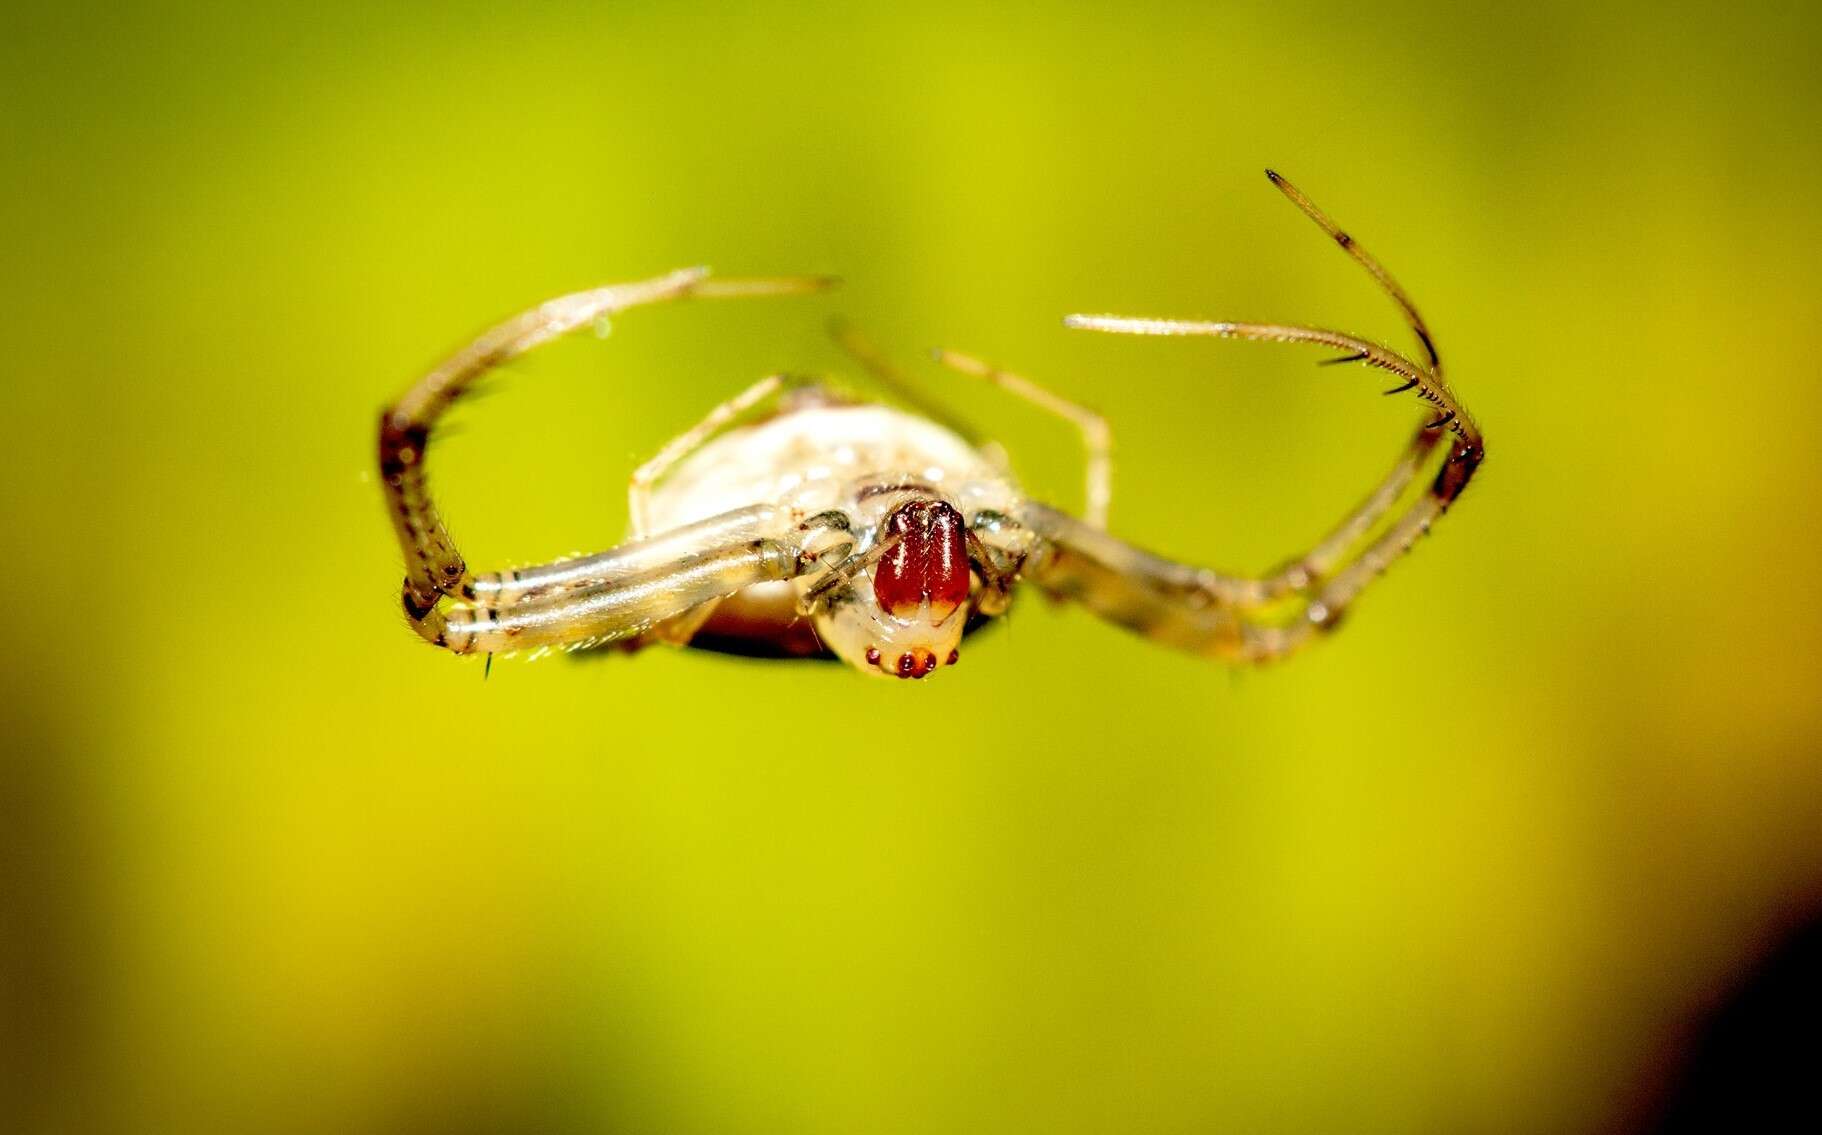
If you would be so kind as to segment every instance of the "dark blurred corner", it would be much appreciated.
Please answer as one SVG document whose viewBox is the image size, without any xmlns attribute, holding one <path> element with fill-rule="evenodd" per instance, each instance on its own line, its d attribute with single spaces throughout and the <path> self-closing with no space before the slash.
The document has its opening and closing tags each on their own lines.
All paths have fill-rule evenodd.
<svg viewBox="0 0 1822 1135">
<path fill-rule="evenodd" d="M 1765 953 L 1746 963 L 1719 992 L 1712 1010 L 1691 1015 L 1684 1044 L 1663 1063 L 1661 1085 L 1634 1129 L 1650 1133 L 1737 1132 L 1822 1132 L 1822 900 L 1804 904 L 1794 925 L 1787 922 L 1767 933 Z"/>
<path fill-rule="evenodd" d="M 90 1069 L 98 974 L 95 886 L 98 849 L 91 802 L 83 799 L 83 768 L 72 745 L 41 712 L 41 700 L 10 696 L 0 703 L 0 877 L 0 1131 L 17 1132 L 68 1130 L 86 1105 L 70 1106 L 80 1097 L 84 1071 Z M 41 686 L 43 675 L 27 686 L 0 670 L 9 691 Z"/>
</svg>

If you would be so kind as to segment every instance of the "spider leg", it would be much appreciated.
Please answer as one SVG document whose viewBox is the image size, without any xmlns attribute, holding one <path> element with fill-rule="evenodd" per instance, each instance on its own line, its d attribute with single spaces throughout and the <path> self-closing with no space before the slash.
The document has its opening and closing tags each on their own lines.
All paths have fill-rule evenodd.
<svg viewBox="0 0 1822 1135">
<path fill-rule="evenodd" d="M 758 583 L 791 579 L 802 571 L 805 557 L 797 544 L 781 540 L 758 539 L 710 548 L 676 562 L 530 598 L 499 607 L 482 604 L 462 605 L 447 609 L 436 605 L 412 622 L 424 639 L 459 654 L 509 652 L 531 648 L 591 645 L 634 637 L 669 619 Z"/>
<path fill-rule="evenodd" d="M 440 417 L 489 370 L 546 342 L 635 306 L 692 297 L 799 294 L 827 287 L 832 281 L 821 278 L 787 278 L 711 281 L 705 268 L 690 268 L 645 281 L 608 286 L 552 299 L 495 327 L 433 369 L 380 416 L 378 447 L 383 489 L 406 563 L 405 606 L 414 620 L 422 619 L 442 595 L 455 594 L 468 580 L 467 565 L 451 539 L 430 494 L 425 473 L 426 451 Z"/>
<path fill-rule="evenodd" d="M 524 601 L 541 599 L 654 570 L 701 552 L 702 548 L 726 546 L 775 536 L 791 527 L 792 510 L 780 504 L 760 504 L 735 510 L 588 556 L 570 558 L 543 565 L 473 575 L 458 589 L 460 599 L 497 610 Z"/>
<path fill-rule="evenodd" d="M 782 388 L 789 379 L 783 375 L 771 375 L 755 383 L 734 397 L 716 406 L 698 423 L 666 444 L 654 457 L 635 469 L 629 481 L 629 526 L 632 539 L 641 540 L 648 535 L 651 493 L 655 484 L 679 462 L 699 448 L 713 435 L 745 412 Z"/>
<path fill-rule="evenodd" d="M 1229 576 L 1153 556 L 1042 504 L 1027 503 L 1018 517 L 1044 545 L 1032 560 L 1031 575 L 1047 591 L 1080 601 L 1108 619 L 1186 650 L 1257 663 L 1284 657 L 1337 624 L 1361 591 L 1419 539 L 1461 494 L 1485 457 L 1482 433 L 1444 380 L 1432 338 L 1411 300 L 1380 265 L 1294 187 L 1272 173 L 1271 180 L 1375 278 L 1399 306 L 1425 350 L 1427 365 L 1358 336 L 1318 328 L 1266 323 L 1144 319 L 1099 315 L 1071 315 L 1066 325 L 1097 331 L 1162 336 L 1203 336 L 1311 344 L 1346 352 L 1339 362 L 1358 362 L 1396 375 L 1403 381 L 1388 394 L 1410 390 L 1434 408 L 1387 476 L 1325 539 L 1286 567 L 1263 578 Z M 1366 545 L 1355 550 L 1403 496 L 1446 432 L 1449 445 L 1431 484 Z M 1270 618 L 1270 607 L 1295 595 L 1301 600 L 1289 620 Z"/>
<path fill-rule="evenodd" d="M 831 551 L 839 558 L 852 543 L 847 515 L 833 511 L 802 519 L 798 511 L 782 504 L 761 504 L 734 510 L 598 553 L 542 565 L 472 576 L 460 589 L 461 604 L 445 612 L 439 604 L 411 620 L 418 633 L 435 644 L 458 650 L 509 650 L 548 645 L 587 646 L 636 638 L 686 644 L 723 599 L 751 583 L 791 577 L 813 568 Z M 760 555 L 795 555 L 795 566 L 786 576 L 767 574 L 774 565 Z M 726 572 L 718 577 L 701 575 L 705 563 L 717 556 Z M 493 631 L 492 645 L 474 647 L 467 634 Z M 533 622 L 543 629 L 534 634 L 527 627 Z"/>
<path fill-rule="evenodd" d="M 1440 413 L 1431 425 L 1437 428 L 1446 427 L 1465 442 L 1478 440 L 1478 430 L 1442 377 L 1387 347 L 1352 334 L 1311 327 L 1265 323 L 1144 318 L 1094 314 L 1077 314 L 1064 317 L 1066 327 L 1123 334 L 1172 337 L 1216 337 L 1259 341 L 1305 343 L 1350 352 L 1346 362 L 1361 362 L 1369 367 L 1387 371 L 1404 380 L 1388 394 L 1409 390 Z"/>
<path fill-rule="evenodd" d="M 977 448 L 993 446 L 976 428 L 954 414 L 949 407 L 938 401 L 885 356 L 872 341 L 845 319 L 838 316 L 828 320 L 827 330 L 832 341 L 892 395 Z"/>
<path fill-rule="evenodd" d="M 1275 186 L 1371 275 L 1399 308 L 1423 349 L 1428 368 L 1440 378 L 1443 373 L 1443 365 L 1431 334 L 1416 306 L 1398 283 L 1380 263 L 1301 191 L 1277 173 L 1268 169 L 1265 174 Z"/>
<path fill-rule="evenodd" d="M 1362 590 L 1425 534 L 1470 478 L 1473 462 L 1459 448 L 1438 474 L 1434 485 L 1374 541 L 1294 605 L 1289 618 L 1271 618 L 1268 602 L 1259 600 L 1265 581 L 1235 577 L 1156 556 L 1050 507 L 1027 501 L 1016 518 L 1031 530 L 1038 542 L 1023 573 L 1052 595 L 1081 603 L 1105 619 L 1179 649 L 1236 662 L 1262 663 L 1287 656 L 1320 634 L 1334 629 Z"/>
<path fill-rule="evenodd" d="M 1041 563 L 1037 581 L 1052 591 L 1078 600 L 1112 620 L 1182 648 L 1253 663 L 1283 657 L 1334 626 L 1362 589 L 1414 544 L 1462 492 L 1485 456 L 1481 432 L 1442 380 L 1421 366 L 1377 344 L 1338 332 L 1273 324 L 1213 323 L 1073 316 L 1070 326 L 1137 334 L 1202 335 L 1308 343 L 1351 351 L 1368 365 L 1393 372 L 1441 412 L 1423 423 L 1394 468 L 1366 500 L 1311 552 L 1264 579 L 1229 576 L 1160 559 L 1104 536 L 1096 542 L 1084 536 L 1093 528 L 1039 505 L 1029 505 L 1020 518 L 1057 549 L 1046 574 Z M 1376 539 L 1349 559 L 1348 550 L 1369 532 L 1400 498 L 1447 430 L 1449 450 L 1430 487 Z M 1305 597 L 1300 617 L 1278 626 L 1260 621 L 1256 609 L 1296 593 Z"/>
<path fill-rule="evenodd" d="M 1224 596 L 1243 606 L 1264 606 L 1293 594 L 1308 591 L 1312 585 L 1331 575 L 1346 554 L 1362 540 L 1404 494 L 1443 434 L 1428 427 L 1427 415 L 1391 469 L 1366 497 L 1311 549 L 1289 560 L 1268 575 L 1259 578 L 1223 577 Z"/>
<path fill-rule="evenodd" d="M 1103 416 L 1057 395 L 1029 379 L 955 351 L 939 349 L 932 353 L 936 361 L 960 373 L 981 379 L 1075 425 L 1081 433 L 1086 458 L 1084 519 L 1096 527 L 1105 527 L 1111 498 L 1112 464 L 1112 439 L 1110 426 Z"/>
<path fill-rule="evenodd" d="M 1065 513 L 1032 501 L 1020 507 L 1016 521 L 1032 535 L 1030 552 L 1020 572 L 1053 597 L 1080 603 L 1102 618 L 1176 649 L 1237 661 L 1246 658 L 1246 629 L 1238 607 L 1219 598 L 1225 576 L 1155 556 Z"/>
</svg>

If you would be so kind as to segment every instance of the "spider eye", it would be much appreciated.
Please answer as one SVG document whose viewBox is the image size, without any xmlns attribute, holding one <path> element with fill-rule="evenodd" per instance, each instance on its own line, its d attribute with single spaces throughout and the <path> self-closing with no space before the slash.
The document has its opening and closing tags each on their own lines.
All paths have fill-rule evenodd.
<svg viewBox="0 0 1822 1135">
<path fill-rule="evenodd" d="M 898 660 L 897 673 L 899 677 L 921 679 L 936 669 L 936 659 L 934 654 L 927 650 L 915 650 L 901 655 Z"/>
<path fill-rule="evenodd" d="M 944 621 L 967 600 L 970 582 L 963 517 L 954 507 L 941 500 L 914 500 L 895 510 L 885 523 L 885 538 L 898 537 L 898 542 L 873 570 L 874 594 L 882 608 L 895 617 L 907 620 L 915 615 L 927 600 L 932 623 Z"/>
</svg>

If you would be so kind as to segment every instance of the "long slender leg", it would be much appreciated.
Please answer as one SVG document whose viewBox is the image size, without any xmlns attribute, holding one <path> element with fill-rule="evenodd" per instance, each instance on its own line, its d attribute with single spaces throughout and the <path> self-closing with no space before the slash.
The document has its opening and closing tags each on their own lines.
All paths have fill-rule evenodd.
<svg viewBox="0 0 1822 1135">
<path fill-rule="evenodd" d="M 1245 632 L 1239 608 L 1221 598 L 1224 576 L 1152 555 L 1060 511 L 1030 501 L 1015 518 L 1037 538 L 1021 572 L 1053 596 L 1079 603 L 1103 618 L 1165 645 L 1203 655 L 1235 661 L 1245 660 Z"/>
<path fill-rule="evenodd" d="M 827 329 L 832 341 L 891 393 L 927 418 L 938 423 L 979 449 L 992 445 L 978 429 L 953 413 L 950 408 L 934 398 L 885 356 L 871 340 L 843 318 L 833 317 L 828 322 Z"/>
<path fill-rule="evenodd" d="M 700 553 L 702 548 L 734 545 L 773 536 L 788 529 L 793 518 L 790 508 L 777 504 L 760 504 L 735 510 L 592 555 L 575 557 L 544 565 L 474 575 L 461 587 L 460 598 L 491 608 L 503 608 L 521 601 L 543 599 L 653 570 Z"/>
<path fill-rule="evenodd" d="M 1020 510 L 1017 518 L 1037 535 L 1040 549 L 1027 560 L 1026 574 L 1051 594 L 1078 602 L 1105 618 L 1175 648 L 1238 662 L 1265 662 L 1282 658 L 1336 626 L 1361 591 L 1416 542 L 1449 505 L 1439 487 L 1451 482 L 1457 496 L 1467 477 L 1446 463 L 1434 486 L 1380 536 L 1293 609 L 1288 619 L 1267 621 L 1243 585 L 1248 582 L 1153 555 L 1060 512 L 1031 501 Z"/>
<path fill-rule="evenodd" d="M 1422 424 L 1414 440 L 1383 483 L 1312 553 L 1269 579 L 1238 584 L 1237 596 L 1255 602 L 1271 600 L 1293 591 L 1303 591 L 1322 574 L 1390 508 L 1445 430 L 1452 436 L 1448 455 L 1432 489 L 1445 509 L 1459 494 L 1484 458 L 1484 441 L 1478 427 L 1443 380 L 1428 369 L 1387 348 L 1357 336 L 1316 328 L 1274 324 L 1188 321 L 1076 315 L 1065 319 L 1069 327 L 1144 335 L 1207 336 L 1310 344 L 1352 351 L 1351 360 L 1400 375 L 1406 382 L 1386 393 L 1412 390 L 1440 412 Z"/>
<path fill-rule="evenodd" d="M 1387 347 L 1348 333 L 1302 326 L 1226 321 L 1202 321 L 1077 314 L 1065 317 L 1065 325 L 1072 328 L 1148 336 L 1233 338 L 1260 341 L 1306 343 L 1352 352 L 1344 361 L 1355 361 L 1396 374 L 1406 381 L 1386 393 L 1410 391 L 1442 412 L 1428 428 L 1447 428 L 1464 441 L 1477 441 L 1479 433 L 1446 383 L 1437 375 Z"/>
<path fill-rule="evenodd" d="M 1400 310 L 1423 349 L 1426 362 L 1420 365 L 1382 346 L 1351 335 L 1319 329 L 1259 323 L 1137 319 L 1114 316 L 1074 315 L 1064 319 L 1067 326 L 1094 330 L 1151 335 L 1202 335 L 1273 341 L 1305 342 L 1348 351 L 1347 355 L 1324 361 L 1331 363 L 1359 362 L 1397 374 L 1406 381 L 1386 393 L 1415 389 L 1419 397 L 1437 407 L 1445 415 L 1435 425 L 1451 424 L 1451 431 L 1464 441 L 1478 443 L 1478 434 L 1445 382 L 1443 365 L 1433 337 L 1413 301 L 1388 271 L 1366 250 L 1302 192 L 1276 172 L 1267 169 L 1266 176 L 1290 200 L 1372 276 Z"/>
<path fill-rule="evenodd" d="M 1315 546 L 1260 579 L 1232 579 L 1236 601 L 1250 605 L 1263 605 L 1309 589 L 1313 584 L 1329 576 L 1343 559 L 1377 524 L 1405 492 L 1443 434 L 1428 427 L 1427 422 L 1418 427 L 1404 451 L 1380 483 Z"/>
<path fill-rule="evenodd" d="M 413 625 L 426 640 L 459 654 L 507 652 L 540 647 L 591 645 L 631 637 L 665 620 L 758 583 L 792 578 L 803 569 L 801 548 L 790 542 L 761 539 L 707 550 L 679 562 L 532 599 L 524 599 L 502 608 L 483 605 L 432 608 Z"/>
<path fill-rule="evenodd" d="M 488 370 L 539 345 L 631 307 L 680 298 L 796 294 L 819 290 L 832 282 L 822 278 L 786 278 L 714 281 L 707 278 L 707 269 L 690 268 L 642 282 L 612 285 L 550 300 L 495 327 L 432 370 L 381 415 L 379 426 L 379 460 L 385 495 L 406 564 L 404 603 L 413 620 L 422 620 L 442 595 L 457 593 L 468 581 L 466 563 L 455 547 L 430 495 L 425 473 L 426 451 L 439 418 Z"/>
<path fill-rule="evenodd" d="M 446 611 L 440 604 L 412 622 L 419 634 L 435 644 L 459 651 L 500 651 L 558 645 L 573 649 L 643 637 L 684 644 L 721 599 L 752 583 L 787 578 L 818 568 L 828 555 L 840 559 L 852 544 L 847 515 L 831 511 L 806 518 L 785 504 L 760 504 L 735 510 L 602 552 L 539 566 L 473 576 L 462 588 L 462 604 Z"/>
<path fill-rule="evenodd" d="M 1413 390 L 1440 413 L 1423 424 L 1387 477 L 1327 538 L 1283 570 L 1260 580 L 1231 577 L 1152 556 L 1043 505 L 1026 504 L 1019 517 L 1047 546 L 1033 561 L 1032 573 L 1041 586 L 1081 602 L 1112 620 L 1182 648 L 1247 661 L 1265 661 L 1285 656 L 1336 625 L 1362 590 L 1417 541 L 1460 495 L 1485 457 L 1483 435 L 1442 378 L 1439 354 L 1414 305 L 1387 272 L 1311 202 L 1274 173 L 1270 179 L 1376 278 L 1398 305 L 1426 351 L 1427 365 L 1357 336 L 1316 328 L 1266 323 L 1214 322 L 1075 315 L 1064 321 L 1071 327 L 1130 334 L 1221 337 L 1311 344 L 1350 352 L 1336 362 L 1361 362 L 1405 380 L 1387 394 Z M 1363 549 L 1349 554 L 1402 496 L 1446 430 L 1451 443 L 1431 485 Z M 1294 593 L 1305 599 L 1289 622 L 1266 622 L 1260 609 Z"/>
<path fill-rule="evenodd" d="M 644 539 L 648 534 L 651 492 L 654 485 L 678 462 L 700 447 L 714 434 L 745 412 L 781 388 L 786 380 L 783 375 L 772 375 L 760 380 L 733 398 L 715 407 L 697 424 L 665 445 L 654 457 L 637 468 L 631 476 L 629 484 L 629 526 L 633 540 Z"/>
<path fill-rule="evenodd" d="M 751 408 L 778 391 L 787 379 L 784 375 L 773 375 L 762 379 L 731 399 L 717 406 L 692 428 L 669 442 L 651 459 L 636 469 L 630 478 L 628 494 L 630 536 L 635 541 L 644 540 L 649 533 L 650 503 L 653 488 L 677 463 L 698 449 L 716 433 Z M 646 634 L 650 639 L 679 646 L 687 645 L 720 605 L 720 599 L 712 599 L 652 627 Z"/>
<path fill-rule="evenodd" d="M 1081 433 L 1086 458 L 1084 519 L 1096 527 L 1105 528 L 1111 498 L 1112 468 L 1112 436 L 1108 422 L 1101 415 L 1057 395 L 1029 379 L 956 351 L 938 349 L 932 353 L 937 361 L 960 373 L 981 379 L 1075 425 Z"/>
<path fill-rule="evenodd" d="M 1381 264 L 1300 190 L 1274 171 L 1266 169 L 1267 178 L 1288 198 L 1370 274 L 1400 309 L 1408 325 L 1422 346 L 1429 369 L 1440 378 L 1443 373 L 1443 365 L 1432 336 L 1414 303 L 1404 290 Z"/>
</svg>

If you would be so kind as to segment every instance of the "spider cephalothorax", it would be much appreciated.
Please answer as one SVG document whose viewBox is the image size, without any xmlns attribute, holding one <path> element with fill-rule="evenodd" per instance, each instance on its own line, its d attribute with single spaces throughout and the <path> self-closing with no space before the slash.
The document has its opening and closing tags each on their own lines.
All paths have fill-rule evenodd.
<svg viewBox="0 0 1822 1135">
<path fill-rule="evenodd" d="M 630 540 L 608 551 L 535 567 L 483 574 L 472 573 L 449 537 L 430 496 L 423 466 L 436 422 L 482 373 L 540 344 L 638 305 L 692 297 L 802 294 L 828 285 L 815 277 L 716 281 L 702 268 L 561 297 L 505 322 L 431 372 L 381 416 L 378 457 L 387 501 L 406 561 L 403 607 L 414 629 L 433 644 L 464 654 L 663 642 L 777 657 L 836 656 L 870 674 L 918 679 L 956 662 L 963 635 L 1006 611 L 1014 585 L 1024 580 L 1161 642 L 1207 656 L 1248 663 L 1282 658 L 1333 627 L 1360 591 L 1419 538 L 1462 492 L 1485 456 L 1480 432 L 1445 382 L 1433 338 L 1409 298 L 1376 261 L 1296 189 L 1268 171 L 1273 183 L 1368 271 L 1399 307 L 1421 348 L 1416 360 L 1359 336 L 1297 325 L 1069 316 L 1071 327 L 1142 335 L 1209 336 L 1312 344 L 1343 352 L 1324 362 L 1356 363 L 1397 376 L 1391 394 L 1411 392 L 1426 404 L 1426 414 L 1385 479 L 1329 535 L 1273 573 L 1258 577 L 1225 575 L 1142 552 L 1105 531 L 1111 468 L 1109 431 L 1102 418 L 1018 376 L 953 352 L 937 352 L 938 361 L 1009 391 L 1075 424 L 1087 450 L 1086 503 L 1080 519 L 1024 497 L 996 453 L 935 405 L 916 413 L 851 399 L 783 375 L 766 378 L 721 406 L 634 472 L 629 492 Z M 905 380 L 863 342 L 846 332 L 837 336 L 875 377 L 917 402 Z M 743 426 L 741 417 L 767 401 L 775 412 Z"/>
</svg>

